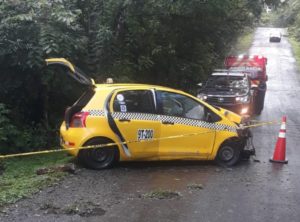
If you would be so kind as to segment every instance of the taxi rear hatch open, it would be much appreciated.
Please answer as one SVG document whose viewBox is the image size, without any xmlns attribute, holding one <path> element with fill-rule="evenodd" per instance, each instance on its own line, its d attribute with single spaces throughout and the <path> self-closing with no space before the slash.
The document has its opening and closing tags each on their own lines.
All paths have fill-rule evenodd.
<svg viewBox="0 0 300 222">
<path fill-rule="evenodd" d="M 51 58 L 45 60 L 47 65 L 61 65 L 68 68 L 68 72 L 70 76 L 81 84 L 93 87 L 95 86 L 95 83 L 93 79 L 88 77 L 78 68 L 74 66 L 67 60 L 63 58 Z"/>
<path fill-rule="evenodd" d="M 74 116 L 77 116 L 81 118 L 82 114 L 81 109 L 88 103 L 95 93 L 94 89 L 95 87 L 95 81 L 91 78 L 87 77 L 82 71 L 67 60 L 63 58 L 50 58 L 52 59 L 47 59 L 45 60 L 47 65 L 61 65 L 67 68 L 68 68 L 68 74 L 74 79 L 80 83 L 86 86 L 88 86 L 88 90 L 71 106 L 66 109 L 65 114 L 64 121 L 65 119 L 66 129 L 67 129 L 72 126 L 72 122 L 76 121 L 75 120 Z"/>
</svg>

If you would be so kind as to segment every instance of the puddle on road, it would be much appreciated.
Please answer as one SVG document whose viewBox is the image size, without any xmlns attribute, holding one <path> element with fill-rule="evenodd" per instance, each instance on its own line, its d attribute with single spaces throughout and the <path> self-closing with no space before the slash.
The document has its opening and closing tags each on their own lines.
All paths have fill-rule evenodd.
<svg viewBox="0 0 300 222">
<path fill-rule="evenodd" d="M 222 170 L 218 166 L 212 165 L 204 165 L 198 162 L 197 164 L 193 163 L 179 162 L 172 162 L 170 163 L 161 164 L 149 163 L 150 167 L 149 165 L 140 163 L 134 166 L 128 163 L 128 164 L 122 166 L 130 167 L 130 171 L 127 172 L 126 178 L 119 187 L 122 192 L 148 192 L 159 189 L 164 190 L 170 190 L 174 191 L 178 190 L 187 189 L 188 184 L 200 184 L 205 186 L 208 182 L 211 176 L 215 177 Z M 139 171 L 132 171 L 134 167 L 139 168 Z M 146 169 L 140 170 L 146 167 Z"/>
</svg>

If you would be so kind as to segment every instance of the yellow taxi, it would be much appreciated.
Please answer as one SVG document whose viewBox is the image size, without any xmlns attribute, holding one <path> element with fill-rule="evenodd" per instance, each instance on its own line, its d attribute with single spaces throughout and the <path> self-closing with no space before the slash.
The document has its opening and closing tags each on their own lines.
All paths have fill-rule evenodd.
<svg viewBox="0 0 300 222">
<path fill-rule="evenodd" d="M 88 85 L 87 90 L 72 106 L 67 108 L 64 121 L 60 129 L 62 147 L 66 149 L 73 148 L 69 152 L 80 160 L 85 166 L 95 169 L 102 169 L 110 167 L 119 161 L 174 160 L 216 160 L 220 165 L 231 166 L 237 163 L 242 157 L 247 158 L 255 151 L 248 148 L 247 142 L 251 134 L 247 128 L 243 128 L 243 121 L 241 116 L 227 110 L 210 105 L 196 97 L 182 91 L 160 86 L 140 84 L 97 84 L 82 73 L 68 61 L 62 58 L 46 59 L 47 64 L 59 64 L 67 67 L 71 76 L 83 84 Z M 109 143 L 116 143 L 112 146 L 88 149 L 79 149 L 82 147 Z"/>
</svg>

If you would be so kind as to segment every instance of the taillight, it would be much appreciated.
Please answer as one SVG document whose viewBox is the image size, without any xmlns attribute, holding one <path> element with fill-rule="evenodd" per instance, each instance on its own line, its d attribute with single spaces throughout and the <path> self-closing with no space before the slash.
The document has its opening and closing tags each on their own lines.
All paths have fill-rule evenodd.
<svg viewBox="0 0 300 222">
<path fill-rule="evenodd" d="M 89 112 L 81 112 L 74 114 L 74 115 L 71 120 L 70 125 L 70 127 L 77 128 L 81 128 L 86 127 L 86 119 L 89 114 Z"/>
</svg>

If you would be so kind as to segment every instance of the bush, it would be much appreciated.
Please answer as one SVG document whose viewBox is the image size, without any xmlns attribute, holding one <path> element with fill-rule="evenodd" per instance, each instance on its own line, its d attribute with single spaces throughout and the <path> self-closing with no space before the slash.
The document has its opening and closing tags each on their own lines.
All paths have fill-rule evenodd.
<svg viewBox="0 0 300 222">
<path fill-rule="evenodd" d="M 44 149 L 48 146 L 58 145 L 58 141 L 56 141 L 56 131 L 47 129 L 40 124 L 34 124 L 25 126 L 21 128 L 17 127 L 12 121 L 9 116 L 10 111 L 5 105 L 0 103 L 0 154 L 4 154 L 21 152 L 25 152 L 37 150 Z"/>
<path fill-rule="evenodd" d="M 16 138 L 19 132 L 16 127 L 17 126 L 14 126 L 8 116 L 10 112 L 10 110 L 6 108 L 6 107 L 4 104 L 0 103 L 0 154 L 5 153 L 5 149 L 10 146 L 14 144 L 11 144 L 14 142 L 14 138 Z"/>
</svg>

